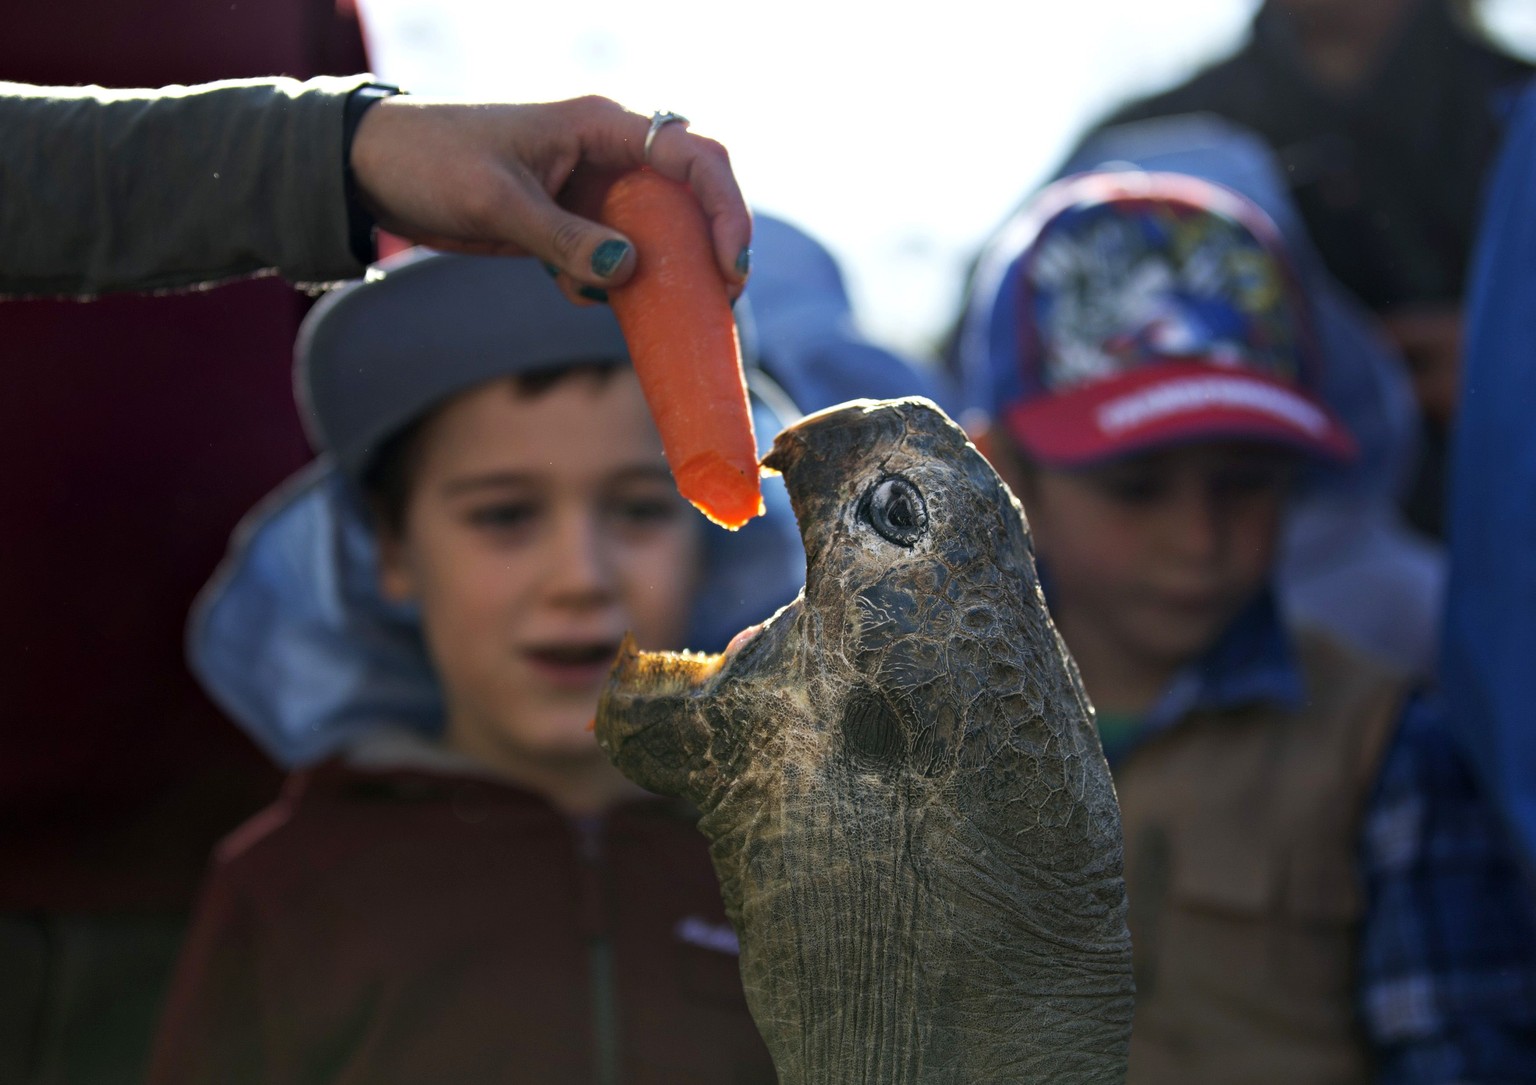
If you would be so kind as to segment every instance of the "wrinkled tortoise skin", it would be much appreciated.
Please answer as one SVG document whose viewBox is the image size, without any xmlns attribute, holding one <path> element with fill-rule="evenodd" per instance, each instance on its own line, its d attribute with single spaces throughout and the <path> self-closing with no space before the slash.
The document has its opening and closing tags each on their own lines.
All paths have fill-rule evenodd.
<svg viewBox="0 0 1536 1085">
<path fill-rule="evenodd" d="M 1121 1082 L 1133 1007 L 1118 808 L 1080 680 L 1043 604 L 1023 512 L 1009 491 L 956 425 L 928 401 L 910 400 L 845 404 L 811 416 L 779 435 L 765 465 L 784 474 L 808 554 L 804 593 L 727 658 L 623 652 L 598 712 L 598 739 L 620 769 L 644 787 L 695 803 L 742 947 L 742 971 L 752 1011 L 785 1085 L 830 1083 Z"/>
</svg>

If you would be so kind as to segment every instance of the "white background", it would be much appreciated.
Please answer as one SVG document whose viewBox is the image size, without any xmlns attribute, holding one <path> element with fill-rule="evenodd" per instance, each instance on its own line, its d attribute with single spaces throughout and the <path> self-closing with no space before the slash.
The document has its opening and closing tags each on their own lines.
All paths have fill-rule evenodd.
<svg viewBox="0 0 1536 1085">
<path fill-rule="evenodd" d="M 785 0 L 749 7 L 724 0 L 597 0 L 539 4 L 486 0 L 361 0 L 376 73 L 421 94 L 537 102 L 599 92 L 647 114 L 658 108 L 685 113 L 696 129 L 726 143 L 750 203 L 799 224 L 827 244 L 844 268 L 863 328 L 875 339 L 920 357 L 928 352 L 953 317 L 965 269 L 984 237 L 1049 173 L 1083 127 L 1124 98 L 1163 87 L 1232 48 L 1243 36 L 1258 0 L 944 0 L 911 4 Z M 1488 0 L 1486 17 L 1512 43 L 1528 50 L 1536 41 L 1536 1 Z"/>
</svg>

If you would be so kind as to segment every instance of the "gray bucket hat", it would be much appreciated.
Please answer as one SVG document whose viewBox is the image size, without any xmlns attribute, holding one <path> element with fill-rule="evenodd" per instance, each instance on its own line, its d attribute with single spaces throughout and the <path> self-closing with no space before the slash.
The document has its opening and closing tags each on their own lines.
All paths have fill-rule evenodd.
<svg viewBox="0 0 1536 1085">
<path fill-rule="evenodd" d="M 349 477 L 359 481 L 383 443 L 392 435 L 445 399 L 490 379 L 589 361 L 628 360 L 627 349 L 613 312 L 603 305 L 579 306 L 569 302 L 535 259 L 462 255 L 416 250 L 376 266 L 366 278 L 330 293 L 314 306 L 301 326 L 295 346 L 295 390 L 313 446 L 332 457 Z"/>
</svg>

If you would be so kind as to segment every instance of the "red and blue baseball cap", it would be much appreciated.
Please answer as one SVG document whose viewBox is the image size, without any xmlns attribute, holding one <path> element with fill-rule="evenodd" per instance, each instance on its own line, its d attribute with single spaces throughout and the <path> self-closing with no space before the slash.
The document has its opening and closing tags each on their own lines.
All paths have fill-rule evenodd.
<svg viewBox="0 0 1536 1085">
<path fill-rule="evenodd" d="M 1231 190 L 1191 176 L 1130 171 L 1079 174 L 1046 187 L 1006 230 L 980 269 L 960 352 L 968 397 L 996 419 L 1030 457 L 1068 468 L 1176 444 L 1219 439 L 1275 442 L 1324 459 L 1347 460 L 1355 454 L 1355 440 L 1318 394 L 1321 361 L 1305 300 L 1273 225 L 1259 208 Z"/>
</svg>

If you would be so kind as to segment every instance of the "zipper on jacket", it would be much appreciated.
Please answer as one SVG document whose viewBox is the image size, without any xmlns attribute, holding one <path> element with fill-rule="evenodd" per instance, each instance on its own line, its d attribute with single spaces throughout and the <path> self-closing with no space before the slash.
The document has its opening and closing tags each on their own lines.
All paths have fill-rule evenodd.
<svg viewBox="0 0 1536 1085">
<path fill-rule="evenodd" d="M 586 938 L 592 1015 L 594 1081 L 599 1085 L 620 1085 L 619 1029 L 612 941 L 608 927 L 606 875 L 603 852 L 603 822 L 597 818 L 585 818 L 574 821 L 581 882 L 581 905 Z"/>
</svg>

